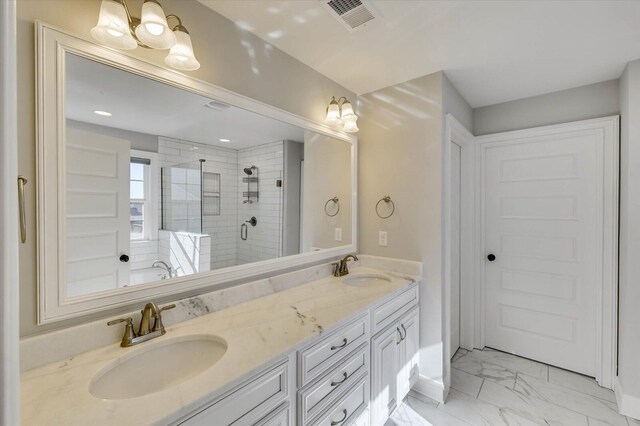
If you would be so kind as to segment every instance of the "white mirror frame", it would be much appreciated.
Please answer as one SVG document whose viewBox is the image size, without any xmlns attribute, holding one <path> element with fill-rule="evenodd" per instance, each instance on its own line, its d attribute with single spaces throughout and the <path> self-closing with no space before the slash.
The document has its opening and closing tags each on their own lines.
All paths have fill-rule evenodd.
<svg viewBox="0 0 640 426">
<path fill-rule="evenodd" d="M 357 251 L 357 137 L 351 135 L 211 84 L 130 56 L 121 52 L 89 42 L 42 22 L 36 22 L 37 76 L 36 86 L 37 100 L 37 158 L 38 324 L 45 324 L 157 298 L 204 288 L 214 289 L 226 283 L 244 281 L 328 260 Z M 72 302 L 64 300 L 61 283 L 66 283 L 65 268 L 59 266 L 65 264 L 65 221 L 58 219 L 64 217 L 64 199 L 65 169 L 64 146 L 65 136 L 64 59 L 67 52 L 93 60 L 244 109 L 343 141 L 351 145 L 352 188 L 351 207 L 352 244 L 216 270 L 154 283 L 150 283 L 74 298 Z"/>
</svg>

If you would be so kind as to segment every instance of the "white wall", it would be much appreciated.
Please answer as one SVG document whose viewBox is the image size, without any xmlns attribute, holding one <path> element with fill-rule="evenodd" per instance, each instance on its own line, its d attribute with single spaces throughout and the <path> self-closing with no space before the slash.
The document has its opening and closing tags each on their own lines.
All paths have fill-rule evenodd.
<svg viewBox="0 0 640 426">
<path fill-rule="evenodd" d="M 640 60 L 628 64 L 620 80 L 621 143 L 620 156 L 620 207 L 619 286 L 619 351 L 618 355 L 619 379 L 624 393 L 637 399 L 635 416 L 640 417 L 640 335 L 638 331 L 640 324 L 640 287 L 639 283 L 640 271 L 640 214 L 640 192 L 637 187 L 640 180 L 640 108 Z"/>
<path fill-rule="evenodd" d="M 18 154 L 17 121 L 16 70 L 14 66 L 16 55 L 16 1 L 2 1 L 0 5 L 0 171 L 0 245 L 0 408 L 0 425 L 16 425 L 20 423 L 20 406 L 19 401 L 20 389 L 18 341 L 19 292 L 18 277 L 18 217 L 16 179 L 18 174 L 17 165 Z M 34 228 L 28 228 L 31 234 Z"/>
<path fill-rule="evenodd" d="M 475 136 L 561 123 L 614 115 L 619 112 L 619 101 L 618 80 L 611 80 L 594 84 L 528 98 L 477 108 L 473 110 L 474 127 L 472 132 Z"/>
<path fill-rule="evenodd" d="M 441 209 L 443 109 L 443 73 L 436 73 L 360 96 L 358 103 L 359 126 L 359 246 L 362 253 L 424 262 L 424 279 L 420 286 L 420 377 L 442 396 L 443 379 L 442 284 L 442 216 Z M 396 206 L 395 214 L 387 220 L 379 219 L 374 210 L 376 202 L 385 195 L 390 195 Z M 380 230 L 388 232 L 388 247 L 378 246 L 378 234 Z"/>
</svg>

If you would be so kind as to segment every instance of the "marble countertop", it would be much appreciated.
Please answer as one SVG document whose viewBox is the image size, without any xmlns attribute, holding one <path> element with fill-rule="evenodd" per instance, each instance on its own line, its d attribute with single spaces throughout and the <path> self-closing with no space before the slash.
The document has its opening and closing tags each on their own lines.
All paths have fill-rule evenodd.
<svg viewBox="0 0 640 426">
<path fill-rule="evenodd" d="M 121 348 L 118 343 L 24 372 L 21 376 L 21 417 L 24 425 L 127 425 L 167 424 L 193 411 L 270 362 L 274 361 L 347 321 L 355 315 L 389 298 L 411 285 L 418 278 L 361 266 L 350 273 L 384 273 L 391 278 L 391 282 L 358 287 L 344 285 L 340 278 L 328 277 L 240 304 L 169 327 L 166 335 L 130 348 Z M 204 334 L 216 335 L 226 341 L 228 349 L 219 361 L 200 375 L 167 389 L 140 397 L 121 400 L 105 400 L 94 397 L 88 390 L 92 378 L 120 356 L 149 347 L 165 340 L 183 336 Z"/>
</svg>

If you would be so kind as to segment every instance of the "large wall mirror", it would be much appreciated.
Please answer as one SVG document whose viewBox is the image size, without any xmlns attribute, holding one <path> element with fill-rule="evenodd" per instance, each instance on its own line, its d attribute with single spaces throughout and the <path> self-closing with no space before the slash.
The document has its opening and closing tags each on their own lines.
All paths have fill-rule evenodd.
<svg viewBox="0 0 640 426">
<path fill-rule="evenodd" d="M 210 85 L 89 43 L 39 23 L 38 27 L 39 189 L 39 281 L 39 323 L 49 322 L 151 298 L 250 277 L 322 260 L 355 250 L 355 138 Z"/>
</svg>

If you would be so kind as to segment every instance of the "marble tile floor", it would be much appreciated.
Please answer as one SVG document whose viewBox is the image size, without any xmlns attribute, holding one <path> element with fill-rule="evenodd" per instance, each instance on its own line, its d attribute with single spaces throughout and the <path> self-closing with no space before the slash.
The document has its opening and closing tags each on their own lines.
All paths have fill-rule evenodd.
<svg viewBox="0 0 640 426">
<path fill-rule="evenodd" d="M 446 404 L 438 403 L 412 392 L 384 426 L 453 426 L 486 425 L 490 426 L 511 425 L 523 426 L 534 425 L 565 426 L 640 426 L 639 421 L 618 414 L 614 393 L 610 390 L 598 386 L 594 379 L 534 361 L 491 349 L 468 351 L 460 348 L 452 360 L 452 379 L 450 392 Z"/>
</svg>

